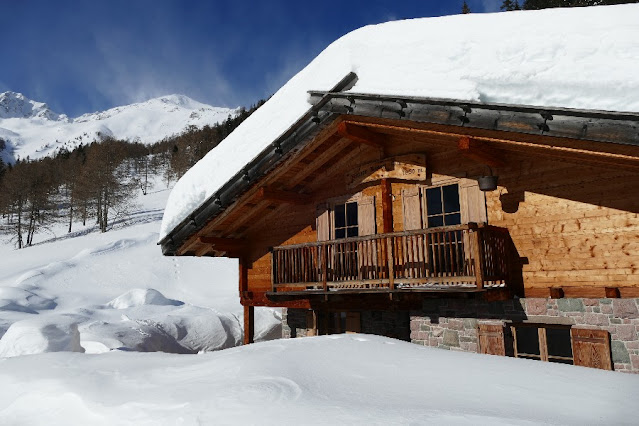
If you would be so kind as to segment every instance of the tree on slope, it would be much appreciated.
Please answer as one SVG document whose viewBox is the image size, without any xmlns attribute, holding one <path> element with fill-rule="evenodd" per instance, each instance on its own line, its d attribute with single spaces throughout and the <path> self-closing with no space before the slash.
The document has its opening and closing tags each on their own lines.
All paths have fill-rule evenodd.
<svg viewBox="0 0 639 426">
<path fill-rule="evenodd" d="M 466 1 L 464 0 L 461 10 L 462 15 L 463 14 L 467 14 L 471 13 L 471 10 Z"/>
<path fill-rule="evenodd" d="M 639 0 L 524 0 L 523 9 L 530 10 L 535 10 L 548 8 L 567 7 L 579 7 L 588 6 L 609 5 L 633 3 L 638 3 Z"/>
<path fill-rule="evenodd" d="M 500 5 L 500 10 L 505 11 L 509 11 L 520 10 L 521 8 L 519 4 L 518 0 L 513 1 L 511 0 L 504 0 L 501 6 Z"/>
</svg>

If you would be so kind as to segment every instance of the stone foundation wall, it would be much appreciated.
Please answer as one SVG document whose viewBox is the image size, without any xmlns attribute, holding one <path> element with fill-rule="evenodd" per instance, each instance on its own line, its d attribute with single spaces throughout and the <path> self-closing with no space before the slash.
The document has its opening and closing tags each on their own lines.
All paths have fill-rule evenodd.
<svg viewBox="0 0 639 426">
<path fill-rule="evenodd" d="M 477 300 L 449 299 L 425 300 L 421 311 L 411 311 L 410 316 L 410 336 L 413 343 L 453 350 L 478 352 L 478 323 L 502 324 L 506 322 L 527 322 L 545 324 L 558 324 L 573 325 L 581 327 L 606 330 L 610 333 L 612 358 L 614 370 L 639 373 L 639 299 L 560 299 L 529 298 L 495 302 L 488 302 Z"/>
</svg>

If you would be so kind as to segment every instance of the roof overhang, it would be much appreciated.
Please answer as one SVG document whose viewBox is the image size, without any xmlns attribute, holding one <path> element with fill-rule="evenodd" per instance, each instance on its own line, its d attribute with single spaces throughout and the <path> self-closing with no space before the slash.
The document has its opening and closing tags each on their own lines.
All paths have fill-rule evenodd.
<svg viewBox="0 0 639 426">
<path fill-rule="evenodd" d="M 373 95 L 342 92 L 353 86 L 357 77 L 352 72 L 329 92 L 309 91 L 311 108 L 286 131 L 209 198 L 186 219 L 173 229 L 160 243 L 164 255 L 176 255 L 181 246 L 192 236 L 229 207 L 243 194 L 254 186 L 261 178 L 280 165 L 310 142 L 314 136 L 340 116 L 351 115 L 392 119 L 410 122 L 437 124 L 456 128 L 461 135 L 464 128 L 516 133 L 586 141 L 639 146 L 639 113 L 634 113 L 558 108 L 543 108 L 531 106 L 467 102 L 458 100 L 381 95 Z"/>
</svg>

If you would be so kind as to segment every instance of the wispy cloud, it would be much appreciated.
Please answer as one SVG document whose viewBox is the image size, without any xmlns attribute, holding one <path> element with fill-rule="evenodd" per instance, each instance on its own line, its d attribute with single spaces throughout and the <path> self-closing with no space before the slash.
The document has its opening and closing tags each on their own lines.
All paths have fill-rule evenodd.
<svg viewBox="0 0 639 426">
<path fill-rule="evenodd" d="M 503 2 L 503 0 L 481 0 L 481 4 L 484 12 L 496 12 L 500 11 L 500 7 Z"/>
</svg>

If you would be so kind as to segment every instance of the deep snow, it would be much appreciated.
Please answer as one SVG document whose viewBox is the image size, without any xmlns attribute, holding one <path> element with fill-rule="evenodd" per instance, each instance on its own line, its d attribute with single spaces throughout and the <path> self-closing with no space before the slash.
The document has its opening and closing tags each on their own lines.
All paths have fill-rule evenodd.
<svg viewBox="0 0 639 426">
<path fill-rule="evenodd" d="M 75 225 L 76 230 L 70 235 L 66 234 L 64 224 L 57 225 L 35 239 L 43 243 L 17 251 L 4 235 L 0 250 L 0 356 L 12 356 L 62 350 L 95 353 L 116 349 L 142 351 L 163 351 L 179 353 L 193 353 L 232 347 L 241 343 L 243 330 L 243 316 L 238 294 L 237 261 L 228 259 L 164 258 L 156 244 L 158 225 L 168 192 L 156 181 L 156 190 L 145 196 L 139 195 L 137 209 L 126 222 L 116 225 L 114 230 L 101 234 L 92 226 Z M 256 316 L 256 337 L 261 340 L 281 337 L 281 315 L 279 309 L 258 309 Z"/>
<path fill-rule="evenodd" d="M 160 233 L 162 239 L 289 127 L 310 108 L 307 90 L 329 90 L 350 72 L 355 72 L 359 78 L 351 92 L 447 98 L 469 101 L 623 111 L 639 111 L 639 97 L 628 95 L 639 91 L 639 4 L 613 6 L 554 9 L 488 14 L 472 14 L 389 22 L 360 28 L 335 41 L 295 76 L 223 141 L 181 178 L 170 195 Z"/>
<path fill-rule="evenodd" d="M 447 351 L 369 335 L 336 335 L 266 342 L 199 355 L 112 352 L 98 355 L 53 353 L 0 360 L 0 424 L 93 425 L 299 424 L 364 425 L 418 424 L 452 425 L 635 424 L 639 414 L 636 398 L 639 393 L 639 379 L 635 376 L 579 367 L 502 357 Z"/>
</svg>

